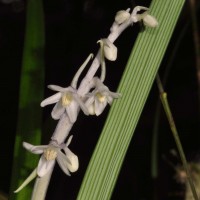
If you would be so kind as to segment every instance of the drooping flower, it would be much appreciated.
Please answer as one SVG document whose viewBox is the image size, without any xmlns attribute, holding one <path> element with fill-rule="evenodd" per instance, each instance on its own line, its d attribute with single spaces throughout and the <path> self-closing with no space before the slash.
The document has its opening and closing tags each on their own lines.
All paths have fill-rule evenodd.
<svg viewBox="0 0 200 200">
<path fill-rule="evenodd" d="M 78 107 L 77 109 L 76 103 L 77 103 L 85 114 L 88 115 L 88 111 L 81 99 L 77 93 L 77 92 L 78 91 L 71 87 L 64 88 L 59 86 L 54 85 L 50 85 L 47 87 L 55 91 L 57 91 L 59 92 L 55 94 L 46 99 L 41 102 L 41 107 L 43 107 L 50 104 L 56 103 L 56 104 L 53 109 L 51 114 L 53 119 L 60 119 L 61 115 L 66 111 L 67 114 L 71 122 L 73 123 L 76 121 L 78 112 Z"/>
<path fill-rule="evenodd" d="M 128 18 L 129 20 L 130 14 L 128 11 L 124 10 L 121 10 L 117 12 L 115 18 L 115 22 L 116 20 L 117 24 L 121 24 L 127 20 Z"/>
<path fill-rule="evenodd" d="M 97 77 L 96 80 L 96 87 L 92 92 L 87 95 L 89 98 L 86 100 L 85 105 L 87 106 L 88 110 L 91 115 L 95 115 L 99 116 L 103 111 L 105 108 L 107 104 L 111 105 L 113 101 L 113 99 L 116 99 L 120 97 L 121 95 L 122 94 L 111 92 L 108 88 L 108 87 L 103 84 Z"/>
<path fill-rule="evenodd" d="M 57 161 L 60 167 L 64 173 L 70 176 L 70 172 L 74 172 L 77 171 L 79 166 L 78 157 L 73 153 L 71 151 L 68 147 L 72 139 L 72 136 L 70 136 L 66 145 L 64 144 L 59 145 L 56 141 L 51 141 L 49 145 L 45 145 L 35 146 L 25 142 L 23 142 L 23 146 L 29 151 L 35 154 L 42 154 L 42 155 L 39 161 L 37 169 L 37 174 L 39 177 L 43 177 L 45 175 L 54 167 L 55 161 Z M 64 149 L 65 154 L 60 150 Z"/>
</svg>

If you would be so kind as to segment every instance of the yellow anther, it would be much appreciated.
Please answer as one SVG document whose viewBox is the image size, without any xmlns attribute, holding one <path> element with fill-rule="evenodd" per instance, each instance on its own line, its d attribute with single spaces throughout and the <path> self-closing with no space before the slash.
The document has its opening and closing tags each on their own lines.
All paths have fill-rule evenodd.
<svg viewBox="0 0 200 200">
<path fill-rule="evenodd" d="M 106 97 L 100 93 L 98 93 L 100 92 L 96 93 L 96 97 L 98 98 L 99 102 L 103 103 L 105 101 Z"/>
<path fill-rule="evenodd" d="M 57 153 L 55 149 L 53 148 L 48 148 L 44 150 L 44 157 L 45 157 L 47 161 L 53 160 L 57 157 Z"/>
<path fill-rule="evenodd" d="M 64 106 L 68 106 L 70 104 L 73 99 L 72 95 L 69 93 L 65 93 L 62 97 L 62 105 Z"/>
</svg>

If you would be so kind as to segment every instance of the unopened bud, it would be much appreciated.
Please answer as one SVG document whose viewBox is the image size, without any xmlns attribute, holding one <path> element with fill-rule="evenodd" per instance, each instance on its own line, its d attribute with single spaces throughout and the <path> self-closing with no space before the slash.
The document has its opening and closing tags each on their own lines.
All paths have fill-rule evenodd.
<svg viewBox="0 0 200 200">
<path fill-rule="evenodd" d="M 124 22 L 130 17 L 130 13 L 124 10 L 120 10 L 122 11 L 119 11 L 116 13 L 115 20 L 118 24 L 120 24 Z"/>
<path fill-rule="evenodd" d="M 104 45 L 104 55 L 107 59 L 111 61 L 115 61 L 117 57 L 117 47 L 108 39 L 103 39 Z"/>
<path fill-rule="evenodd" d="M 158 22 L 155 17 L 152 16 L 148 14 L 146 14 L 145 16 L 144 14 L 143 21 L 144 25 L 148 26 L 149 27 L 153 28 L 158 26 Z"/>
</svg>

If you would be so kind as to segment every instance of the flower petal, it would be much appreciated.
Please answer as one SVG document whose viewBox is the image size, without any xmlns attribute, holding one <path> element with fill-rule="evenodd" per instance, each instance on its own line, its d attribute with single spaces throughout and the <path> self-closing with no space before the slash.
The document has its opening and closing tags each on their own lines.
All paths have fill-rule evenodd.
<svg viewBox="0 0 200 200">
<path fill-rule="evenodd" d="M 102 113 L 105 108 L 107 104 L 107 101 L 101 102 L 100 102 L 97 100 L 95 100 L 95 114 L 98 116 Z"/>
<path fill-rule="evenodd" d="M 58 153 L 57 157 L 57 161 L 60 167 L 63 171 L 63 172 L 69 176 L 70 176 L 70 174 L 68 168 L 69 164 L 70 165 L 69 161 L 70 162 L 66 155 L 64 154 L 60 151 L 56 152 Z"/>
<path fill-rule="evenodd" d="M 86 106 L 88 111 L 90 115 L 95 115 L 94 100 L 95 102 L 94 93 L 92 97 L 91 95 L 90 99 L 89 97 L 85 103 L 85 107 Z"/>
<path fill-rule="evenodd" d="M 93 93 L 93 96 L 90 97 L 86 100 L 85 105 L 87 107 L 94 103 L 95 100 L 94 95 Z"/>
<path fill-rule="evenodd" d="M 78 158 L 70 149 L 66 147 L 65 149 L 64 147 L 64 150 L 68 159 L 70 160 L 70 163 L 68 163 L 68 168 L 70 172 L 74 172 L 78 170 L 79 166 L 79 163 Z"/>
<path fill-rule="evenodd" d="M 111 96 L 107 96 L 106 98 L 109 105 L 111 105 L 113 101 L 113 98 Z"/>
<path fill-rule="evenodd" d="M 116 99 L 121 97 L 122 95 L 119 93 L 117 93 L 109 91 L 110 92 L 108 92 L 111 97 L 116 98 Z"/>
<path fill-rule="evenodd" d="M 45 157 L 43 156 L 45 155 L 42 155 L 39 161 L 38 167 L 37 169 L 37 173 L 39 177 L 42 177 L 48 173 L 51 168 L 53 168 L 54 164 L 55 164 L 55 160 L 53 160 L 47 161 Z"/>
<path fill-rule="evenodd" d="M 48 88 L 54 91 L 62 92 L 66 91 L 66 88 L 61 87 L 56 85 L 48 85 Z"/>
<path fill-rule="evenodd" d="M 88 110 L 90 115 L 95 115 L 95 110 L 94 103 L 92 104 L 89 106 L 88 105 Z"/>
<path fill-rule="evenodd" d="M 62 105 L 61 102 L 62 101 L 58 101 L 54 107 L 51 113 L 52 118 L 56 120 L 60 119 L 61 115 L 64 113 L 65 109 Z"/>
<path fill-rule="evenodd" d="M 76 121 L 77 117 L 77 107 L 75 101 L 72 101 L 69 106 L 66 107 L 66 111 L 71 122 L 74 123 Z"/>
<path fill-rule="evenodd" d="M 88 109 L 87 108 L 80 98 L 77 94 L 73 94 L 73 96 L 76 102 L 78 103 L 85 115 L 89 115 Z"/>
<path fill-rule="evenodd" d="M 42 101 L 40 105 L 42 106 L 40 107 L 43 107 L 50 104 L 53 104 L 59 101 L 59 100 L 62 96 L 61 92 L 59 92 L 49 97 Z"/>
<path fill-rule="evenodd" d="M 14 191 L 14 193 L 18 193 L 20 191 L 27 185 L 28 185 L 28 183 L 32 181 L 37 175 L 37 168 L 33 170 L 33 171 L 26 179 L 21 185 L 19 188 Z"/>
<path fill-rule="evenodd" d="M 73 136 L 72 134 L 68 139 L 66 145 L 66 147 L 68 147 L 72 140 Z"/>
<path fill-rule="evenodd" d="M 35 146 L 26 142 L 23 142 L 23 147 L 29 151 L 35 154 L 42 154 L 44 150 L 45 149 L 49 146 L 47 145 L 43 145 Z"/>
<path fill-rule="evenodd" d="M 88 92 L 90 93 L 85 94 L 85 97 L 89 97 L 87 98 L 94 96 L 94 93 L 92 92 Z"/>
</svg>

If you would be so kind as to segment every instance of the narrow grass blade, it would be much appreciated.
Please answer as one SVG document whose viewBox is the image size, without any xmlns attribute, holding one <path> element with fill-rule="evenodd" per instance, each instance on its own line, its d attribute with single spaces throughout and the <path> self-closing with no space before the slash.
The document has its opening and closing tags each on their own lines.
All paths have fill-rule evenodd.
<svg viewBox="0 0 200 200">
<path fill-rule="evenodd" d="M 28 176 L 33 170 L 37 164 L 37 156 L 31 154 L 23 149 L 22 144 L 23 141 L 29 142 L 35 144 L 40 144 L 41 136 L 41 117 L 42 111 L 39 105 L 41 100 L 43 96 L 44 80 L 44 58 L 43 54 L 44 50 L 44 21 L 42 1 L 40 0 L 28 0 L 27 3 L 26 29 L 23 54 L 20 85 L 19 103 L 18 120 L 16 137 L 14 150 L 13 167 L 11 184 L 10 191 L 10 200 L 23 200 L 31 198 L 32 187 L 29 185 L 17 194 L 13 193 L 19 186 Z"/>
<path fill-rule="evenodd" d="M 165 52 L 183 5 L 185 0 L 178 0 L 174 1 L 168 0 L 153 0 L 150 8 L 151 14 L 155 16 L 159 22 L 159 27 L 156 29 L 151 29 L 147 28 L 144 32 L 139 34 L 135 45 L 132 51 L 128 62 L 118 89 L 118 91 L 123 95 L 122 98 L 114 103 L 111 109 L 107 120 L 90 162 L 77 198 L 79 200 L 103 200 L 110 199 L 117 178 L 127 150 L 146 100 Z"/>
</svg>

